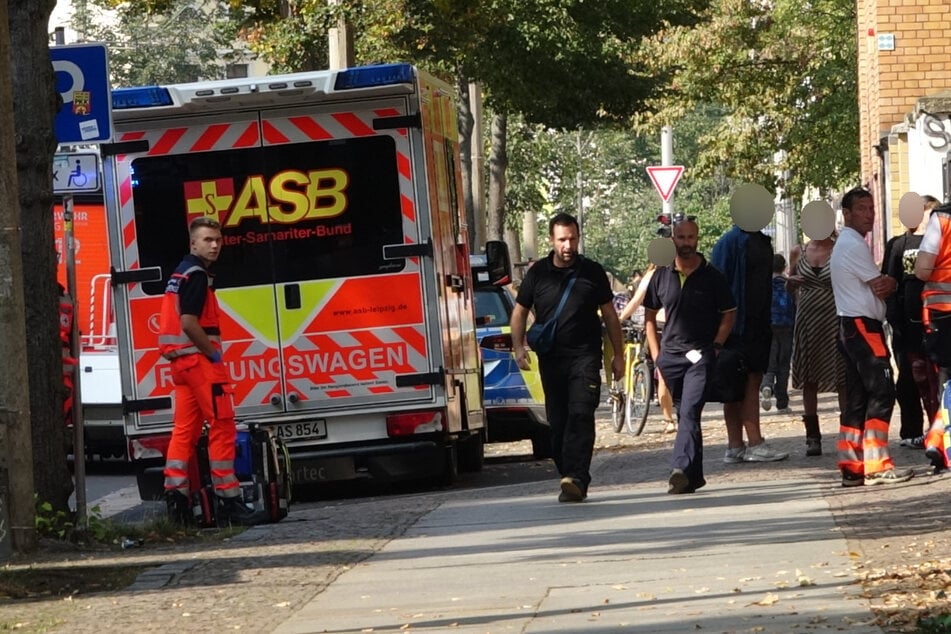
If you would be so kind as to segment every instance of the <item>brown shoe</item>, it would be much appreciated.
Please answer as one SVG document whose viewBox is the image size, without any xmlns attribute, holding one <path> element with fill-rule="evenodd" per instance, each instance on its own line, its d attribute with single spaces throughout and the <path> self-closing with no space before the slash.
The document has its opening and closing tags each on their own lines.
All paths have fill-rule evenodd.
<svg viewBox="0 0 951 634">
<path fill-rule="evenodd" d="M 570 477 L 563 477 L 560 482 L 561 490 L 559 497 L 559 502 L 580 502 L 584 500 L 586 496 L 582 483 L 579 479 Z"/>
</svg>

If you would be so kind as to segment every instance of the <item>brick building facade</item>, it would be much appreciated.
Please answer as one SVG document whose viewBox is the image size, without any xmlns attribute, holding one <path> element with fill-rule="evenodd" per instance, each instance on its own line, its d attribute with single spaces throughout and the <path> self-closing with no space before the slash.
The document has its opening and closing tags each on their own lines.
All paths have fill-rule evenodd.
<svg viewBox="0 0 951 634">
<path fill-rule="evenodd" d="M 857 0 L 858 87 L 862 184 L 874 193 L 880 222 L 873 237 L 873 247 L 880 258 L 883 241 L 903 230 L 898 220 L 898 201 L 905 192 L 912 191 L 945 199 L 949 195 L 941 167 L 951 149 L 951 129 L 947 93 L 951 88 L 951 8 L 946 0 Z"/>
</svg>

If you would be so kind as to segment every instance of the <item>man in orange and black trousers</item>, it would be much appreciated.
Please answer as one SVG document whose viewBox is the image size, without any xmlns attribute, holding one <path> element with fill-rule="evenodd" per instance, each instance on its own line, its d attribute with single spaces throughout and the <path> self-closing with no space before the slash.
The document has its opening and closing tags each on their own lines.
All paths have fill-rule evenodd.
<svg viewBox="0 0 951 634">
<path fill-rule="evenodd" d="M 872 228 L 875 220 L 874 202 L 870 191 L 856 187 L 845 194 L 842 201 L 842 211 L 845 225 L 833 248 L 830 263 L 832 285 L 839 324 L 839 348 L 845 360 L 846 372 L 846 410 L 842 412 L 837 447 L 843 487 L 900 483 L 913 478 L 913 470 L 896 470 L 888 449 L 888 434 L 895 398 L 895 391 L 890 358 L 883 327 L 887 311 L 883 299 L 894 292 L 897 284 L 894 278 L 880 273 L 874 262 L 865 237 Z"/>
<path fill-rule="evenodd" d="M 915 265 L 915 277 L 925 282 L 922 294 L 925 338 L 923 347 L 930 360 L 938 366 L 938 381 L 937 396 L 939 408 L 947 388 L 945 384 L 951 376 L 951 204 L 944 204 L 933 209 L 920 244 Z M 924 439 L 926 454 L 937 471 L 945 469 L 947 464 L 943 439 L 943 426 L 939 424 L 932 426 Z"/>
<path fill-rule="evenodd" d="M 165 496 L 170 519 L 186 524 L 191 514 L 189 472 L 189 463 L 205 423 L 209 423 L 208 451 L 212 483 L 215 490 L 216 517 L 219 524 L 252 525 L 266 521 L 266 515 L 251 510 L 242 501 L 242 492 L 234 470 L 236 430 L 230 377 L 222 359 L 218 303 L 213 290 L 213 277 L 207 268 L 218 259 L 222 243 L 220 224 L 209 217 L 198 217 L 189 225 L 190 251 L 171 275 L 164 295 L 160 319 L 159 350 L 169 360 L 174 387 L 175 408 L 173 433 L 169 444 L 165 469 Z"/>
</svg>

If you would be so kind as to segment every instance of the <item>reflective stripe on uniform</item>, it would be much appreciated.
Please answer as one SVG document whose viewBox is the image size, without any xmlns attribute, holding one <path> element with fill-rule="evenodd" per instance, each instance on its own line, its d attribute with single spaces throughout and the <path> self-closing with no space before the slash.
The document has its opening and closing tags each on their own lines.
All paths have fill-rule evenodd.
<svg viewBox="0 0 951 634">
<path fill-rule="evenodd" d="M 210 467 L 212 482 L 216 491 L 225 497 L 232 497 L 231 491 L 234 491 L 236 496 L 240 485 L 236 477 L 233 466 L 233 461 L 210 461 Z"/>
<path fill-rule="evenodd" d="M 889 422 L 880 419 L 873 418 L 866 420 L 863 442 L 865 469 L 866 474 L 876 473 L 895 468 L 888 451 L 888 438 Z"/>
<path fill-rule="evenodd" d="M 180 460 L 167 460 L 164 471 L 165 479 L 164 488 L 167 490 L 177 490 L 183 493 L 187 496 L 189 493 L 188 470 L 188 463 Z"/>
<path fill-rule="evenodd" d="M 841 425 L 837 442 L 837 450 L 839 458 L 838 465 L 839 468 L 854 474 L 863 475 L 865 470 L 863 442 L 863 433 L 860 429 L 845 425 Z"/>
</svg>

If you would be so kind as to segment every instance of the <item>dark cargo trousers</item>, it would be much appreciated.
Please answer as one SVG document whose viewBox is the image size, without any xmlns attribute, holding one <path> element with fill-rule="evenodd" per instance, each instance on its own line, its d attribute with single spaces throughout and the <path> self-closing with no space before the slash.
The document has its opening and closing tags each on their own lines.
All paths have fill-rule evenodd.
<svg viewBox="0 0 951 634">
<path fill-rule="evenodd" d="M 560 476 L 576 478 L 582 482 L 585 492 L 591 480 L 590 469 L 595 437 L 595 413 L 600 399 L 602 354 L 599 350 L 591 353 L 554 353 L 538 357 L 541 380 L 545 396 L 545 410 L 551 429 L 552 455 Z"/>
<path fill-rule="evenodd" d="M 703 469 L 703 450 L 701 426 L 701 416 L 705 401 L 704 392 L 712 374 L 715 363 L 715 353 L 711 348 L 694 364 L 683 353 L 673 354 L 666 354 L 662 348 L 657 361 L 657 366 L 672 395 L 677 418 L 677 431 L 670 468 L 683 470 L 693 488 L 699 488 L 705 484 Z"/>
</svg>

